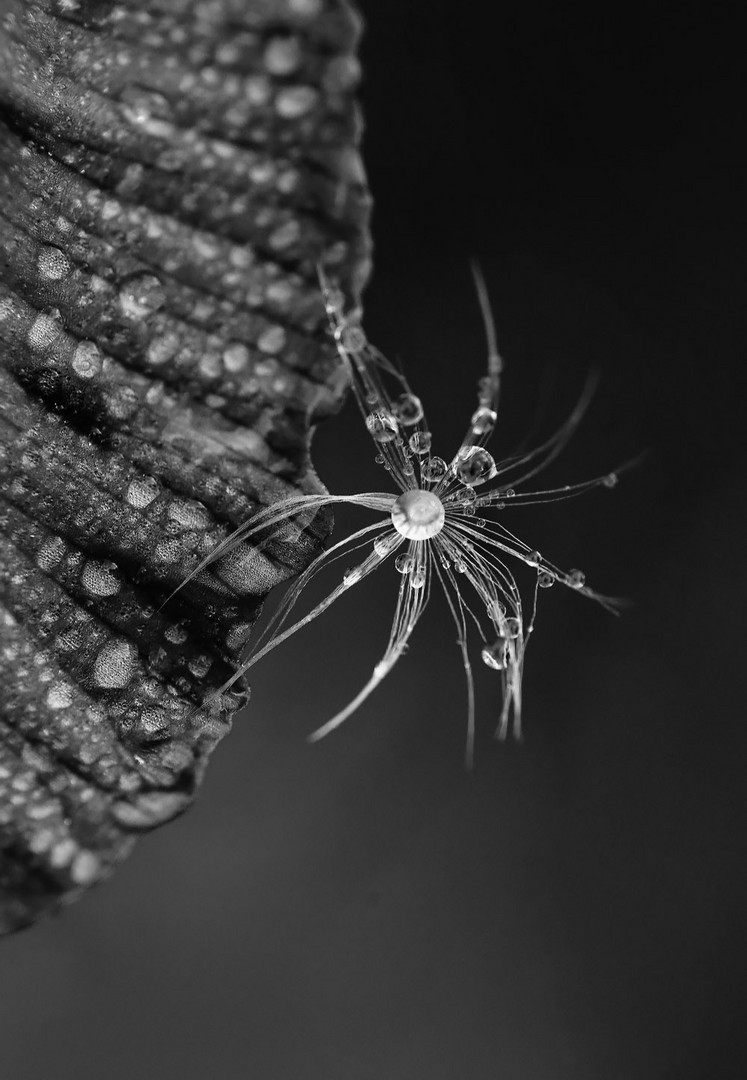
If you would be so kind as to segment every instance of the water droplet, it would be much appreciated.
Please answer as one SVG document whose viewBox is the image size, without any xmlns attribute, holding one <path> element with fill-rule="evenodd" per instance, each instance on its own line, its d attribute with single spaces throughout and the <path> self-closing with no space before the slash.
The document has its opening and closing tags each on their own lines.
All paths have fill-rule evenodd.
<svg viewBox="0 0 747 1080">
<path fill-rule="evenodd" d="M 325 296 L 325 306 L 329 314 L 339 316 L 341 316 L 344 306 L 344 297 L 342 291 L 338 288 L 334 286 L 330 286 L 327 290 Z"/>
<path fill-rule="evenodd" d="M 568 585 L 575 588 L 581 588 L 585 582 L 585 576 L 584 572 L 578 569 L 573 569 L 568 572 L 567 581 Z"/>
<path fill-rule="evenodd" d="M 164 637 L 170 642 L 174 644 L 182 644 L 187 640 L 188 634 L 186 626 L 182 623 L 168 625 L 164 632 Z"/>
<path fill-rule="evenodd" d="M 602 482 L 604 487 L 609 489 L 613 488 L 617 485 L 618 481 L 618 475 L 614 472 L 612 472 L 604 478 Z"/>
<path fill-rule="evenodd" d="M 160 488 L 158 482 L 154 477 L 147 476 L 131 481 L 127 489 L 125 498 L 129 504 L 139 509 L 143 508 L 151 503 L 158 496 Z"/>
<path fill-rule="evenodd" d="M 134 320 L 142 318 L 160 309 L 166 301 L 166 293 L 160 281 L 154 274 L 138 274 L 124 282 L 120 290 L 118 299 L 120 310 L 126 317 Z"/>
<path fill-rule="evenodd" d="M 365 333 L 359 325 L 345 323 L 335 331 L 335 335 L 342 349 L 353 354 L 361 351 L 367 346 L 367 341 Z"/>
<path fill-rule="evenodd" d="M 553 586 L 555 582 L 555 580 L 553 576 L 546 572 L 542 572 L 538 577 L 538 583 L 539 587 L 544 588 L 549 588 Z"/>
<path fill-rule="evenodd" d="M 99 686 L 106 688 L 124 688 L 132 678 L 137 651 L 132 643 L 126 641 L 116 640 L 106 644 L 99 652 L 95 661 L 93 673 L 93 680 Z"/>
<path fill-rule="evenodd" d="M 514 488 L 509 487 L 502 492 L 503 497 L 508 498 L 514 497 L 516 493 Z"/>
<path fill-rule="evenodd" d="M 72 703 L 73 697 L 73 690 L 70 684 L 63 682 L 55 682 L 50 687 L 46 696 L 47 705 L 52 709 L 59 709 L 66 708 Z"/>
<path fill-rule="evenodd" d="M 471 418 L 471 427 L 473 432 L 477 435 L 482 435 L 489 434 L 494 428 L 497 418 L 497 413 L 493 410 L 484 406 L 480 406 L 473 414 Z"/>
<path fill-rule="evenodd" d="M 521 623 L 519 619 L 514 617 L 510 617 L 504 620 L 503 629 L 506 637 L 510 639 L 514 639 L 518 638 L 521 632 Z"/>
<path fill-rule="evenodd" d="M 542 560 L 542 556 L 540 552 L 535 550 L 535 551 L 530 552 L 526 559 L 527 564 L 531 567 L 537 567 L 541 564 Z"/>
<path fill-rule="evenodd" d="M 397 421 L 391 414 L 382 412 L 372 412 L 366 419 L 366 426 L 375 441 L 383 443 L 392 441 L 397 437 L 398 431 Z"/>
<path fill-rule="evenodd" d="M 490 453 L 482 448 L 473 446 L 464 448 L 459 454 L 456 469 L 457 477 L 466 485 L 475 485 L 483 483 L 493 478 L 497 472 L 494 459 Z"/>
<path fill-rule="evenodd" d="M 421 401 L 416 395 L 409 393 L 403 393 L 396 401 L 393 407 L 395 415 L 404 426 L 411 426 L 416 424 L 423 418 L 424 412 Z"/>
<path fill-rule="evenodd" d="M 415 564 L 415 560 L 413 556 L 406 554 L 401 554 L 395 561 L 395 567 L 398 572 L 403 575 L 408 574 L 414 569 Z"/>
<path fill-rule="evenodd" d="M 410 586 L 414 589 L 420 589 L 426 584 L 426 570 L 424 566 L 419 566 L 413 572 L 410 578 Z"/>
<path fill-rule="evenodd" d="M 462 574 L 466 573 L 466 565 L 463 560 L 457 559 L 454 563 L 454 568 L 455 572 Z"/>
<path fill-rule="evenodd" d="M 421 469 L 421 475 L 422 479 L 428 482 L 437 482 L 445 476 L 448 467 L 445 461 L 440 457 L 435 456 L 422 464 Z"/>
<path fill-rule="evenodd" d="M 500 637 L 491 645 L 486 645 L 481 652 L 481 658 L 485 664 L 495 670 L 504 670 L 506 666 L 507 643 L 504 637 Z"/>
<path fill-rule="evenodd" d="M 359 567 L 350 567 L 345 569 L 343 576 L 343 584 L 346 586 L 351 586 L 358 582 L 361 578 L 361 571 Z"/>
<path fill-rule="evenodd" d="M 410 448 L 415 454 L 422 455 L 428 453 L 430 450 L 432 442 L 432 436 L 430 432 L 424 431 L 414 433 L 410 438 L 409 443 Z"/>
<path fill-rule="evenodd" d="M 225 350 L 222 355 L 223 363 L 227 371 L 234 373 L 239 372 L 248 365 L 250 358 L 250 353 L 248 348 L 242 343 L 236 342 L 230 344 Z"/>
<path fill-rule="evenodd" d="M 88 593 L 94 595 L 104 597 L 116 595 L 120 591 L 121 585 L 119 578 L 119 571 L 116 563 L 109 561 L 102 561 L 90 559 L 86 561 L 81 576 L 81 583 Z"/>
<path fill-rule="evenodd" d="M 472 507 L 475 502 L 476 502 L 477 496 L 473 488 L 468 486 L 463 486 L 453 497 L 453 501 L 462 507 Z"/>
<path fill-rule="evenodd" d="M 388 556 L 401 542 L 400 537 L 395 531 L 376 538 L 373 544 L 374 553 L 381 558 Z"/>
<path fill-rule="evenodd" d="M 493 598 L 487 606 L 487 610 L 490 617 L 499 622 L 502 620 L 506 609 L 504 604 L 500 601 Z"/>
<path fill-rule="evenodd" d="M 63 251 L 56 247 L 50 245 L 42 249 L 37 260 L 37 266 L 40 276 L 48 280 L 59 280 L 66 276 L 71 270 L 71 263 Z"/>
<path fill-rule="evenodd" d="M 95 343 L 91 341 L 80 341 L 75 350 L 72 360 L 72 369 L 82 378 L 92 378 L 102 370 L 102 359 L 100 351 Z"/>
</svg>

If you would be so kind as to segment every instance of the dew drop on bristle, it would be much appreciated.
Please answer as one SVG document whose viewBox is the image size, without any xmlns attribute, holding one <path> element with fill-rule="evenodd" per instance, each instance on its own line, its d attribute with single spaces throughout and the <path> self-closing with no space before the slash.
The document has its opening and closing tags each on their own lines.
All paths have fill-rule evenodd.
<svg viewBox="0 0 747 1080">
<path fill-rule="evenodd" d="M 504 630 L 506 638 L 515 639 L 519 637 L 521 630 L 521 625 L 520 620 L 514 617 L 508 617 L 504 623 Z"/>
<path fill-rule="evenodd" d="M 426 579 L 426 572 L 424 567 L 419 567 L 413 571 L 410 580 L 410 586 L 414 589 L 420 589 L 425 585 Z"/>
<path fill-rule="evenodd" d="M 363 350 L 367 344 L 367 340 L 364 331 L 360 326 L 346 324 L 341 327 L 337 333 L 337 337 L 340 345 L 345 351 L 352 353 L 357 353 Z"/>
<path fill-rule="evenodd" d="M 491 454 L 485 449 L 478 447 L 466 447 L 460 452 L 456 466 L 456 476 L 466 485 L 472 486 L 483 483 L 493 478 L 497 473 L 495 462 Z"/>
<path fill-rule="evenodd" d="M 414 433 L 410 438 L 409 443 L 410 448 L 415 454 L 422 455 L 428 453 L 430 450 L 432 442 L 432 436 L 430 432 L 424 431 Z"/>
<path fill-rule="evenodd" d="M 344 307 L 344 297 L 341 290 L 335 287 L 329 287 L 326 292 L 325 297 L 325 306 L 329 314 L 341 315 Z"/>
<path fill-rule="evenodd" d="M 544 588 L 549 588 L 553 586 L 555 582 L 553 576 L 546 572 L 542 572 L 538 577 L 538 583 L 539 587 Z"/>
<path fill-rule="evenodd" d="M 476 501 L 477 496 L 473 488 L 468 486 L 464 486 L 448 499 L 449 505 L 457 506 L 461 508 L 471 508 Z"/>
<path fill-rule="evenodd" d="M 378 537 L 374 540 L 373 547 L 375 554 L 381 558 L 385 557 L 393 551 L 400 543 L 400 537 L 395 533 L 391 533 Z"/>
<path fill-rule="evenodd" d="M 424 412 L 423 407 L 420 399 L 415 395 L 411 393 L 404 393 L 394 402 L 393 409 L 395 415 L 402 424 L 406 426 L 411 426 L 418 423 L 423 418 Z"/>
<path fill-rule="evenodd" d="M 345 569 L 343 576 L 343 583 L 347 586 L 355 584 L 360 580 L 361 574 L 360 568 L 355 567 Z"/>
<path fill-rule="evenodd" d="M 500 600 L 494 599 L 487 605 L 487 610 L 490 617 L 498 622 L 505 614 L 506 609 L 504 604 Z"/>
<path fill-rule="evenodd" d="M 436 456 L 431 458 L 426 462 L 424 462 L 421 468 L 421 475 L 424 480 L 430 482 L 437 482 L 445 476 L 448 467 L 444 459 Z"/>
<path fill-rule="evenodd" d="M 373 412 L 366 417 L 366 426 L 375 441 L 382 443 L 393 441 L 397 437 L 398 431 L 398 427 L 396 419 L 391 414 L 383 412 Z"/>
<path fill-rule="evenodd" d="M 613 488 L 617 485 L 618 481 L 618 477 L 616 473 L 612 472 L 605 477 L 602 482 L 603 486 L 609 489 Z"/>
<path fill-rule="evenodd" d="M 567 583 L 574 588 L 582 588 L 585 582 L 585 576 L 584 572 L 578 569 L 573 569 L 569 571 L 567 578 Z"/>
<path fill-rule="evenodd" d="M 454 563 L 454 571 L 461 574 L 466 573 L 466 565 L 461 559 L 457 559 Z"/>
<path fill-rule="evenodd" d="M 530 552 L 526 559 L 527 564 L 531 567 L 539 567 L 542 561 L 542 556 L 540 552 L 535 550 L 535 551 Z"/>
<path fill-rule="evenodd" d="M 398 572 L 403 575 L 411 573 L 415 565 L 415 559 L 410 555 L 404 554 L 397 557 L 395 561 L 395 567 Z"/>
<path fill-rule="evenodd" d="M 495 426 L 497 418 L 497 414 L 494 410 L 484 406 L 480 406 L 473 414 L 471 418 L 471 429 L 474 434 L 480 436 L 488 434 L 492 431 Z"/>
<path fill-rule="evenodd" d="M 507 643 L 505 638 L 500 637 L 491 645 L 486 645 L 481 652 L 481 658 L 485 664 L 495 670 L 504 670 L 506 666 Z"/>
</svg>

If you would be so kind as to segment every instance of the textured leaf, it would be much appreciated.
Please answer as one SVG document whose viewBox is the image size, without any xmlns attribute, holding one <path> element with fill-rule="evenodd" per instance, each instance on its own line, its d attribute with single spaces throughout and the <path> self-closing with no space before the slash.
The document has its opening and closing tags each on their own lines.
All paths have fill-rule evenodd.
<svg viewBox="0 0 747 1080">
<path fill-rule="evenodd" d="M 356 145 L 359 127 L 354 100 L 358 19 L 343 0 L 131 0 L 118 4 L 103 0 L 0 0 L 0 615 L 2 623 L 0 737 L 0 928 L 14 930 L 99 880 L 128 852 L 138 831 L 160 825 L 190 805 L 210 750 L 225 733 L 247 689 L 194 710 L 232 673 L 266 591 L 308 563 L 327 524 L 302 532 L 288 528 L 257 548 L 244 544 L 196 578 L 161 612 L 158 607 L 210 549 L 258 508 L 294 490 L 321 490 L 308 462 L 309 425 L 338 407 L 345 382 L 325 338 L 315 269 L 320 260 L 356 298 L 368 266 L 368 198 Z"/>
</svg>

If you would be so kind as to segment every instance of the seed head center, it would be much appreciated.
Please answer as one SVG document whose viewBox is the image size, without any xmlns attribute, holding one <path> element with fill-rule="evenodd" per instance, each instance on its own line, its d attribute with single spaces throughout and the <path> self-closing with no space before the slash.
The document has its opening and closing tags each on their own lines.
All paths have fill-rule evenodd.
<svg viewBox="0 0 747 1080">
<path fill-rule="evenodd" d="M 431 491 L 417 489 L 406 491 L 397 498 L 392 506 L 391 517 L 394 527 L 401 535 L 410 540 L 427 540 L 437 535 L 443 527 L 445 519 L 445 512 L 441 500 Z"/>
</svg>

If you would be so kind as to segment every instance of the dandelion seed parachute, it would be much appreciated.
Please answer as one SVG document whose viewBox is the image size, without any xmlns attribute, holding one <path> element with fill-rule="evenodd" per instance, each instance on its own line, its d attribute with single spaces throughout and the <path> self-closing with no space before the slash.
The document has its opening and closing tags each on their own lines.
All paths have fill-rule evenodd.
<svg viewBox="0 0 747 1080">
<path fill-rule="evenodd" d="M 478 403 L 461 444 L 449 461 L 431 453 L 432 440 L 421 401 L 411 390 L 404 375 L 369 344 L 357 318 L 344 312 L 344 299 L 320 269 L 320 281 L 330 327 L 339 354 L 350 375 L 354 396 L 371 439 L 396 491 L 343 495 L 299 495 L 280 501 L 249 520 L 206 557 L 192 576 L 229 552 L 238 542 L 258 539 L 291 519 L 305 528 L 322 507 L 346 503 L 384 515 L 324 550 L 292 585 L 238 671 L 218 692 L 222 693 L 271 650 L 318 617 L 338 599 L 403 549 L 393 562 L 400 576 L 390 638 L 367 683 L 350 702 L 309 737 L 316 741 L 335 729 L 356 711 L 398 662 L 429 602 L 434 581 L 441 587 L 456 628 L 467 687 L 468 710 L 467 761 L 472 761 L 475 732 L 475 694 L 467 631 L 473 625 L 480 639 L 482 662 L 499 673 L 504 697 L 496 734 L 504 738 L 512 724 L 517 738 L 521 731 L 521 684 L 527 644 L 534 627 L 538 590 L 559 582 L 615 611 L 617 602 L 588 588 L 581 570 L 563 571 L 521 540 L 500 520 L 477 518 L 476 510 L 487 513 L 566 498 L 597 488 L 615 486 L 617 472 L 560 488 L 517 493 L 515 488 L 547 466 L 570 440 L 588 406 L 594 387 L 590 382 L 567 420 L 548 440 L 531 450 L 497 462 L 484 446 L 495 428 L 503 365 L 500 357 L 485 284 L 478 266 L 472 267 L 487 338 L 487 372 L 478 382 Z M 305 588 L 320 570 L 362 548 L 367 550 L 361 561 L 346 569 L 337 585 L 309 612 L 291 623 L 290 617 Z M 520 593 L 505 557 L 520 561 L 536 572 L 532 610 L 526 621 Z"/>
</svg>

